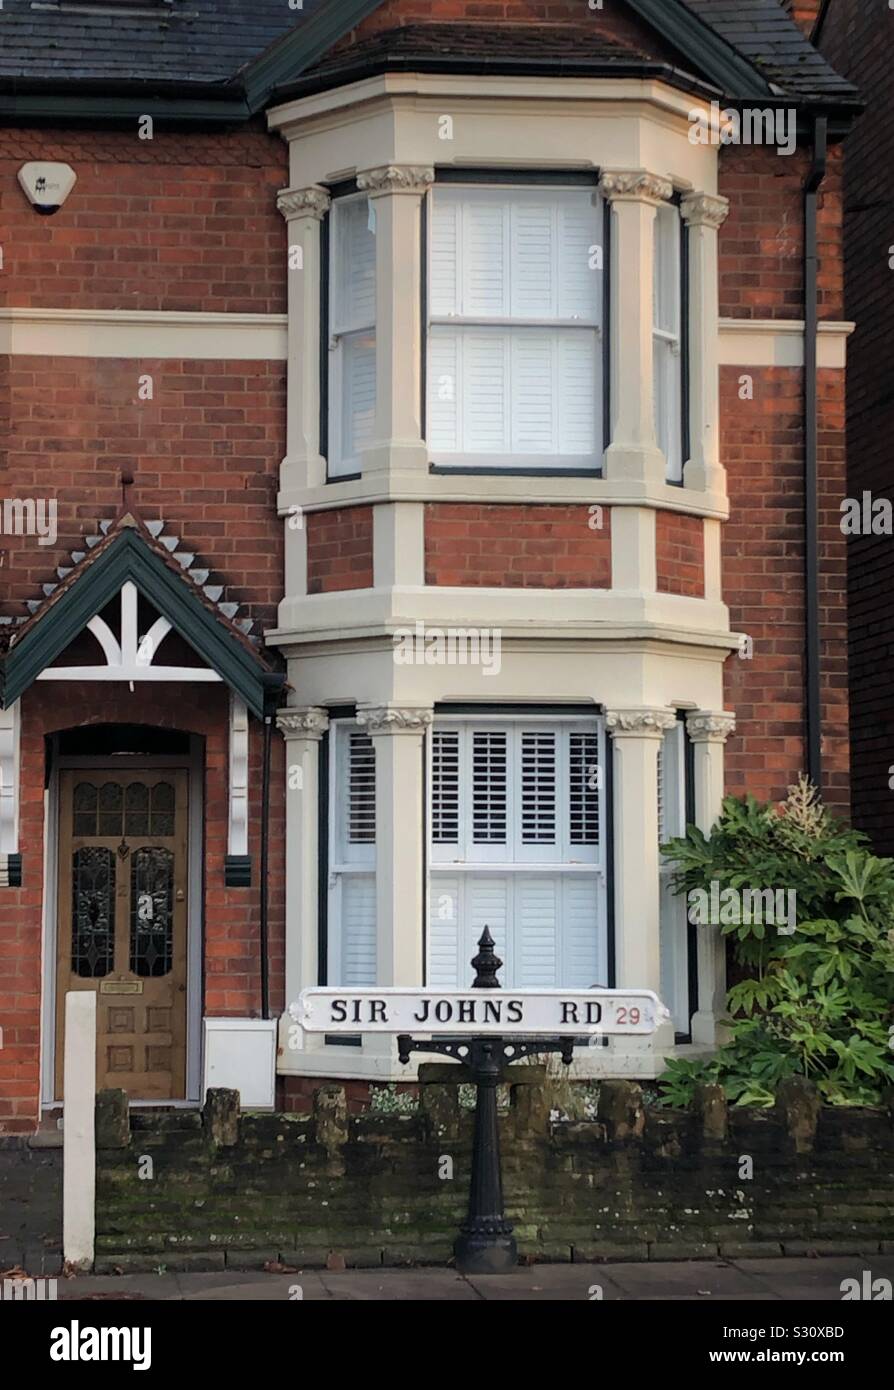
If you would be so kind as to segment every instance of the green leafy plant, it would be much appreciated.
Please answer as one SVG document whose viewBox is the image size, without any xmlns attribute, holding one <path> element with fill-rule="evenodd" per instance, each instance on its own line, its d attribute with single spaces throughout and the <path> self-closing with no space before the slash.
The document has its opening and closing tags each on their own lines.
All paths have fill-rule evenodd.
<svg viewBox="0 0 894 1390">
<path fill-rule="evenodd" d="M 672 1060 L 661 1080 L 663 1103 L 677 1106 L 688 1103 L 698 1083 L 721 1083 L 729 1099 L 737 1104 L 771 1105 L 780 1081 L 797 1074 L 813 1080 L 825 1102 L 833 1104 L 874 1104 L 894 1079 L 891 1025 L 894 1018 L 894 861 L 873 856 L 864 836 L 833 818 L 822 805 L 814 787 L 802 776 L 780 808 L 759 804 L 753 797 L 725 799 L 720 819 L 707 837 L 694 826 L 661 849 L 674 866 L 674 892 L 722 890 L 793 890 L 797 916 L 791 932 L 742 912 L 737 920 L 706 927 L 732 939 L 734 957 L 742 977 L 727 993 L 729 1040 L 707 1061 Z"/>
</svg>

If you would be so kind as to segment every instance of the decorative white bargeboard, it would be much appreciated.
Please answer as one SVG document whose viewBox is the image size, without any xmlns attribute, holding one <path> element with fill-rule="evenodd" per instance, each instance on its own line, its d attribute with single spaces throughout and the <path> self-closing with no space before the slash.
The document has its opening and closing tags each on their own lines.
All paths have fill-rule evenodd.
<svg viewBox="0 0 894 1390">
<path fill-rule="evenodd" d="M 653 991 L 601 990 L 579 991 L 545 990 L 532 991 L 480 990 L 448 992 L 402 988 L 362 989 L 310 988 L 302 991 L 298 1000 L 290 1005 L 289 1014 L 305 1031 L 338 1034 L 377 1033 L 443 1035 L 650 1035 L 670 1015 Z"/>
</svg>

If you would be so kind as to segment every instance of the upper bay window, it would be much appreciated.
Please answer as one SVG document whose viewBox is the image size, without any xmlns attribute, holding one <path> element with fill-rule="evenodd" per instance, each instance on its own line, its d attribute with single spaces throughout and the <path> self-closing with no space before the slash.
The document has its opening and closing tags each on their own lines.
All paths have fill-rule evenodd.
<svg viewBox="0 0 894 1390">
<path fill-rule="evenodd" d="M 611 418 L 636 419 L 629 393 L 640 393 L 642 414 L 654 417 L 655 438 L 665 457 L 667 481 L 681 484 L 688 455 L 688 242 L 679 199 L 654 201 L 651 308 L 646 284 L 625 272 L 622 242 L 613 256 L 610 240 L 622 236 L 621 211 L 602 196 L 595 176 L 531 174 L 525 182 L 503 174 L 439 172 L 432 186 L 411 191 L 423 209 L 413 239 L 422 252 L 412 276 L 406 274 L 409 255 L 405 220 L 376 216 L 384 197 L 407 198 L 407 190 L 370 195 L 352 183 L 334 189 L 324 234 L 322 444 L 332 481 L 362 474 L 366 449 L 406 448 L 416 438 L 434 470 L 599 474 L 612 436 Z M 613 327 L 618 354 L 626 323 L 639 317 L 652 334 L 652 392 L 647 381 L 611 365 Z M 377 303 L 388 308 L 377 345 Z M 401 401 L 416 403 L 395 429 Z M 423 386 L 419 382 L 419 356 L 408 366 L 411 343 L 421 356 Z M 621 271 L 618 284 L 610 284 L 611 264 Z"/>
<path fill-rule="evenodd" d="M 426 434 L 431 461 L 437 466 L 597 471 L 601 466 L 603 447 L 603 316 L 604 210 L 595 186 L 478 186 L 437 183 L 432 191 L 429 218 Z"/>
</svg>

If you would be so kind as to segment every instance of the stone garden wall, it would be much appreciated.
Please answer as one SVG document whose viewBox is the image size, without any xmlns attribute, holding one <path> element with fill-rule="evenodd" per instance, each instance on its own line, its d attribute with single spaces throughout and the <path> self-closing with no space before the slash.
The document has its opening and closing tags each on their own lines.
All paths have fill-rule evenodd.
<svg viewBox="0 0 894 1390">
<path fill-rule="evenodd" d="M 704 1088 L 689 1112 L 644 1108 L 640 1088 L 629 1082 L 602 1083 L 594 1121 L 550 1123 L 549 1099 L 534 1068 L 523 1068 L 527 1080 L 510 1088 L 510 1103 L 501 1116 L 501 1137 L 507 1213 L 515 1224 L 521 1257 L 557 1261 L 680 1259 L 725 1256 L 894 1252 L 894 1114 L 891 1110 L 821 1108 L 808 1086 L 791 1082 L 772 1110 L 728 1109 L 718 1088 Z M 328 1084 L 317 1091 L 311 1116 L 239 1114 L 236 1092 L 210 1091 L 203 1112 L 128 1114 L 123 1091 L 101 1092 L 97 1104 L 97 1271 L 296 1267 L 445 1263 L 467 1202 L 473 1114 L 460 1108 L 457 1086 L 424 1080 L 434 1068 L 423 1069 L 417 1113 L 348 1117 L 343 1088 Z"/>
</svg>

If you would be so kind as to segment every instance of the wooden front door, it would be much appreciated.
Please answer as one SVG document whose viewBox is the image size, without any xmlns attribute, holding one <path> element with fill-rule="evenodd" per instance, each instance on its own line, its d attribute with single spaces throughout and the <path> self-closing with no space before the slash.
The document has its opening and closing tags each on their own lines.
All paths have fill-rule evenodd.
<svg viewBox="0 0 894 1390">
<path fill-rule="evenodd" d="M 97 995 L 97 1087 L 122 1087 L 133 1100 L 185 1099 L 187 971 L 187 775 L 186 771 L 64 770 L 60 775 L 60 809 L 56 1039 L 56 1093 L 62 1099 L 63 1081 L 65 994 L 72 990 L 93 990 Z"/>
</svg>

